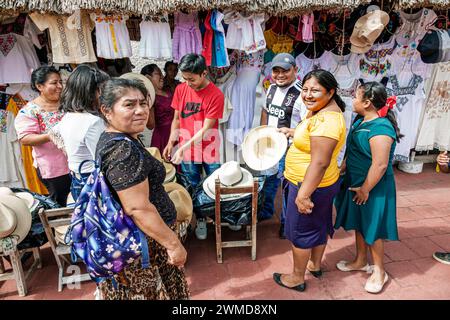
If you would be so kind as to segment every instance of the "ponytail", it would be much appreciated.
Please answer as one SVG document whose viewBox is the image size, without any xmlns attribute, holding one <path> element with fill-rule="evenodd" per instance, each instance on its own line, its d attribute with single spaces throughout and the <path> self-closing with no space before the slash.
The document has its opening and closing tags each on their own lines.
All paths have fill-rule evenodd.
<svg viewBox="0 0 450 320">
<path fill-rule="evenodd" d="M 345 103 L 337 92 L 333 95 L 333 99 L 334 99 L 336 103 L 339 107 L 342 112 L 345 112 L 346 105 Z"/>
<path fill-rule="evenodd" d="M 397 137 L 396 141 L 399 142 L 401 141 L 399 140 L 405 136 L 402 134 L 401 133 L 394 113 L 392 110 L 388 109 L 386 117 L 391 123 L 394 128 Z"/>
</svg>

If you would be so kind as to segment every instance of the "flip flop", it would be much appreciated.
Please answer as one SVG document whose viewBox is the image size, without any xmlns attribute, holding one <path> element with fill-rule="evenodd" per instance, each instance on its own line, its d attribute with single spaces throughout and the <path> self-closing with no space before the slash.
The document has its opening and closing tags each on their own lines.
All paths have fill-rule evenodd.
<svg viewBox="0 0 450 320">
<path fill-rule="evenodd" d="M 344 272 L 359 271 L 363 271 L 368 273 L 372 273 L 373 269 L 373 267 L 368 264 L 361 268 L 355 269 L 349 268 L 347 265 L 350 263 L 347 261 L 341 261 L 336 264 L 337 269 Z"/>
<path fill-rule="evenodd" d="M 306 283 L 304 283 L 297 285 L 293 287 L 289 287 L 282 283 L 281 278 L 281 274 L 279 273 L 273 273 L 273 278 L 275 282 L 279 285 L 283 287 L 301 292 L 303 292 L 306 288 Z"/>
</svg>

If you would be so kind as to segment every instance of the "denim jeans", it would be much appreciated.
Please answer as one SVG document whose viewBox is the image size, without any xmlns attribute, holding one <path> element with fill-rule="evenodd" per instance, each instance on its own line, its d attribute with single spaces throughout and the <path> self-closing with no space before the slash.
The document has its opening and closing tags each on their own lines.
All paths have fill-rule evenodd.
<svg viewBox="0 0 450 320">
<path fill-rule="evenodd" d="M 76 202 L 80 194 L 82 189 L 91 173 L 85 173 L 79 174 L 80 178 L 77 177 L 74 172 L 71 171 L 70 173 L 72 181 L 70 191 L 72 195 L 74 201 Z"/>
<path fill-rule="evenodd" d="M 209 175 L 220 167 L 220 163 L 210 163 L 212 164 L 204 163 L 182 162 L 181 165 L 181 170 L 184 175 L 186 175 L 193 188 L 196 188 L 200 182 L 202 178 L 201 177 L 203 167 L 208 177 Z"/>
<path fill-rule="evenodd" d="M 275 198 L 279 187 L 284 179 L 283 174 L 285 166 L 285 154 L 280 161 L 278 165 L 278 173 L 266 177 L 262 191 L 264 195 L 264 202 L 263 207 L 259 215 L 261 220 L 270 219 L 274 215 L 275 211 Z M 282 195 L 282 211 L 280 217 L 281 223 L 284 224 L 285 220 L 285 216 L 286 202 Z"/>
</svg>

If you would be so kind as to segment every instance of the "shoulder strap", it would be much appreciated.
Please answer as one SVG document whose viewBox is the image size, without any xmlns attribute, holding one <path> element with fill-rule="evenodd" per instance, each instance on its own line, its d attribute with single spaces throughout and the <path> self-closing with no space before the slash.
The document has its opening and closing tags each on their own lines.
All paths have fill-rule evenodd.
<svg viewBox="0 0 450 320">
<path fill-rule="evenodd" d="M 119 136 L 109 140 L 104 147 L 102 147 L 98 153 L 99 157 L 96 161 L 96 166 L 101 169 L 101 155 L 102 151 L 108 147 L 110 142 L 113 141 L 119 141 L 126 140 L 132 142 L 132 145 L 135 146 L 139 153 L 141 159 L 142 159 L 144 155 L 143 154 L 139 148 L 139 147 L 136 142 L 129 138 L 130 137 L 123 136 Z"/>
</svg>

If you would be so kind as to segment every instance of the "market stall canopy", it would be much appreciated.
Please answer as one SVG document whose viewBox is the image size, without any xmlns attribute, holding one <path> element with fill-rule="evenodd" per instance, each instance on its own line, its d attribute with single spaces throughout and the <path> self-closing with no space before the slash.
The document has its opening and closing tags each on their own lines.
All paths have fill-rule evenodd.
<svg viewBox="0 0 450 320">
<path fill-rule="evenodd" d="M 181 10 L 199 10 L 232 8 L 236 10 L 252 12 L 265 12 L 269 14 L 299 15 L 303 11 L 325 9 L 354 8 L 361 4 L 365 4 L 370 2 L 370 0 L 0 0 L 0 11 L 13 10 L 31 11 L 34 10 L 59 13 L 72 13 L 77 9 L 100 10 L 107 12 L 116 12 L 134 14 L 140 15 L 145 14 L 152 14 L 169 13 Z M 426 6 L 433 6 L 441 8 L 450 8 L 450 0 L 397 0 L 398 8 L 404 8 Z M 385 3 L 391 2 L 386 0 Z"/>
</svg>

